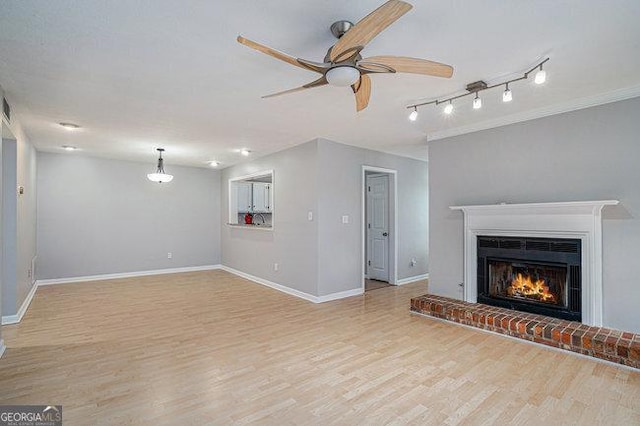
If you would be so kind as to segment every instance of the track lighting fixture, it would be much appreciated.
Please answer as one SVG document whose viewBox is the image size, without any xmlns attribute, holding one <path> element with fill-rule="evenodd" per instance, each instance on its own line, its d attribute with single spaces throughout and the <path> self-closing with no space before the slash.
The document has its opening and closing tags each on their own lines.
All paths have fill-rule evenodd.
<svg viewBox="0 0 640 426">
<path fill-rule="evenodd" d="M 503 102 L 512 102 L 513 96 L 509 84 L 519 81 L 528 79 L 530 74 L 537 70 L 534 79 L 535 84 L 543 84 L 546 80 L 546 73 L 543 69 L 543 65 L 550 60 L 546 58 L 530 69 L 520 77 L 494 84 L 490 86 L 484 81 L 477 81 L 466 85 L 466 93 L 461 94 L 445 98 L 414 104 L 407 106 L 408 109 L 414 109 L 409 116 L 410 121 L 416 121 L 418 114 L 417 107 L 427 105 L 433 104 L 437 105 L 447 103 L 443 110 L 444 114 L 451 114 L 453 110 L 452 101 L 469 95 L 476 94 L 472 104 L 474 109 L 482 108 L 482 101 L 479 96 L 479 92 L 504 85 L 505 89 L 502 95 Z"/>
<path fill-rule="evenodd" d="M 417 107 L 414 107 L 414 110 L 410 113 L 409 118 L 410 121 L 416 121 L 418 117 L 418 114 Z"/>
<path fill-rule="evenodd" d="M 512 100 L 512 93 L 510 89 L 509 90 L 509 85 L 510 84 L 506 83 L 505 92 L 504 90 L 502 98 L 503 102 L 511 102 Z"/>
<path fill-rule="evenodd" d="M 443 108 L 444 113 L 448 115 L 452 113 L 454 108 L 452 104 L 452 101 L 448 101 L 450 102 Z"/>
<path fill-rule="evenodd" d="M 537 84 L 543 84 L 546 80 L 546 72 L 543 68 L 543 63 L 539 64 L 539 69 L 535 75 L 534 82 Z"/>
</svg>

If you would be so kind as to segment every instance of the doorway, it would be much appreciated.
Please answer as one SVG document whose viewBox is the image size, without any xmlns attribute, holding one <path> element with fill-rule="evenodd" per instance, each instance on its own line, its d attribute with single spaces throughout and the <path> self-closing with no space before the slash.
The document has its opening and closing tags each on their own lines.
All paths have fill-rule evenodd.
<svg viewBox="0 0 640 426">
<path fill-rule="evenodd" d="M 397 276 L 396 268 L 397 260 L 396 250 L 397 242 L 397 222 L 396 218 L 397 204 L 397 170 L 369 166 L 363 166 L 363 278 L 363 290 L 368 291 L 396 284 Z"/>
</svg>

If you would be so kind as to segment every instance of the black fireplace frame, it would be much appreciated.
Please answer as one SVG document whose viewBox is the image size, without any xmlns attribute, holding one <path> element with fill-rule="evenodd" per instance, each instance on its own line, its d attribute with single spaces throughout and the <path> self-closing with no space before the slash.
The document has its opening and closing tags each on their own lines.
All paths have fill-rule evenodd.
<svg viewBox="0 0 640 426">
<path fill-rule="evenodd" d="M 581 239 L 525 237 L 490 236 L 477 236 L 477 302 L 510 309 L 539 314 L 572 321 L 581 321 L 581 280 L 582 276 L 581 265 L 582 260 L 581 251 Z M 543 264 L 551 266 L 565 265 L 567 269 L 567 307 L 547 305 L 533 301 L 499 297 L 491 295 L 489 291 L 489 260 Z"/>
</svg>

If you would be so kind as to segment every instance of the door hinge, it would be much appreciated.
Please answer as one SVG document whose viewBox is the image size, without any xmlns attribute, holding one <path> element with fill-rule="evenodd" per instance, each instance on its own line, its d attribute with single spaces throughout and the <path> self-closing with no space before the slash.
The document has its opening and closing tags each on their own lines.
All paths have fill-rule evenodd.
<svg viewBox="0 0 640 426">
<path fill-rule="evenodd" d="M 368 192 L 372 191 L 371 190 L 371 188 L 369 185 L 368 187 Z"/>
<path fill-rule="evenodd" d="M 370 229 L 371 229 L 371 225 L 369 222 L 368 227 Z"/>
<path fill-rule="evenodd" d="M 369 267 L 371 265 L 371 261 L 369 259 L 368 263 Z"/>
</svg>

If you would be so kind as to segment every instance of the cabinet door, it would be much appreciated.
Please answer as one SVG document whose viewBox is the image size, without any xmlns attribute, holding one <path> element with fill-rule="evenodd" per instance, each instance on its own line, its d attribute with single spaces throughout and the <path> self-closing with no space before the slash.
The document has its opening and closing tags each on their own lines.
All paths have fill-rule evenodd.
<svg viewBox="0 0 640 426">
<path fill-rule="evenodd" d="M 264 189 L 265 211 L 265 212 L 270 213 L 272 212 L 271 197 L 272 196 L 271 191 L 271 184 L 266 184 Z"/>
<path fill-rule="evenodd" d="M 263 213 L 267 212 L 266 207 L 267 203 L 265 199 L 265 188 L 267 184 L 263 183 L 253 183 L 253 211 L 257 213 Z"/>
<path fill-rule="evenodd" d="M 251 211 L 252 203 L 252 183 L 237 183 L 237 201 L 238 213 L 246 213 Z"/>
</svg>

